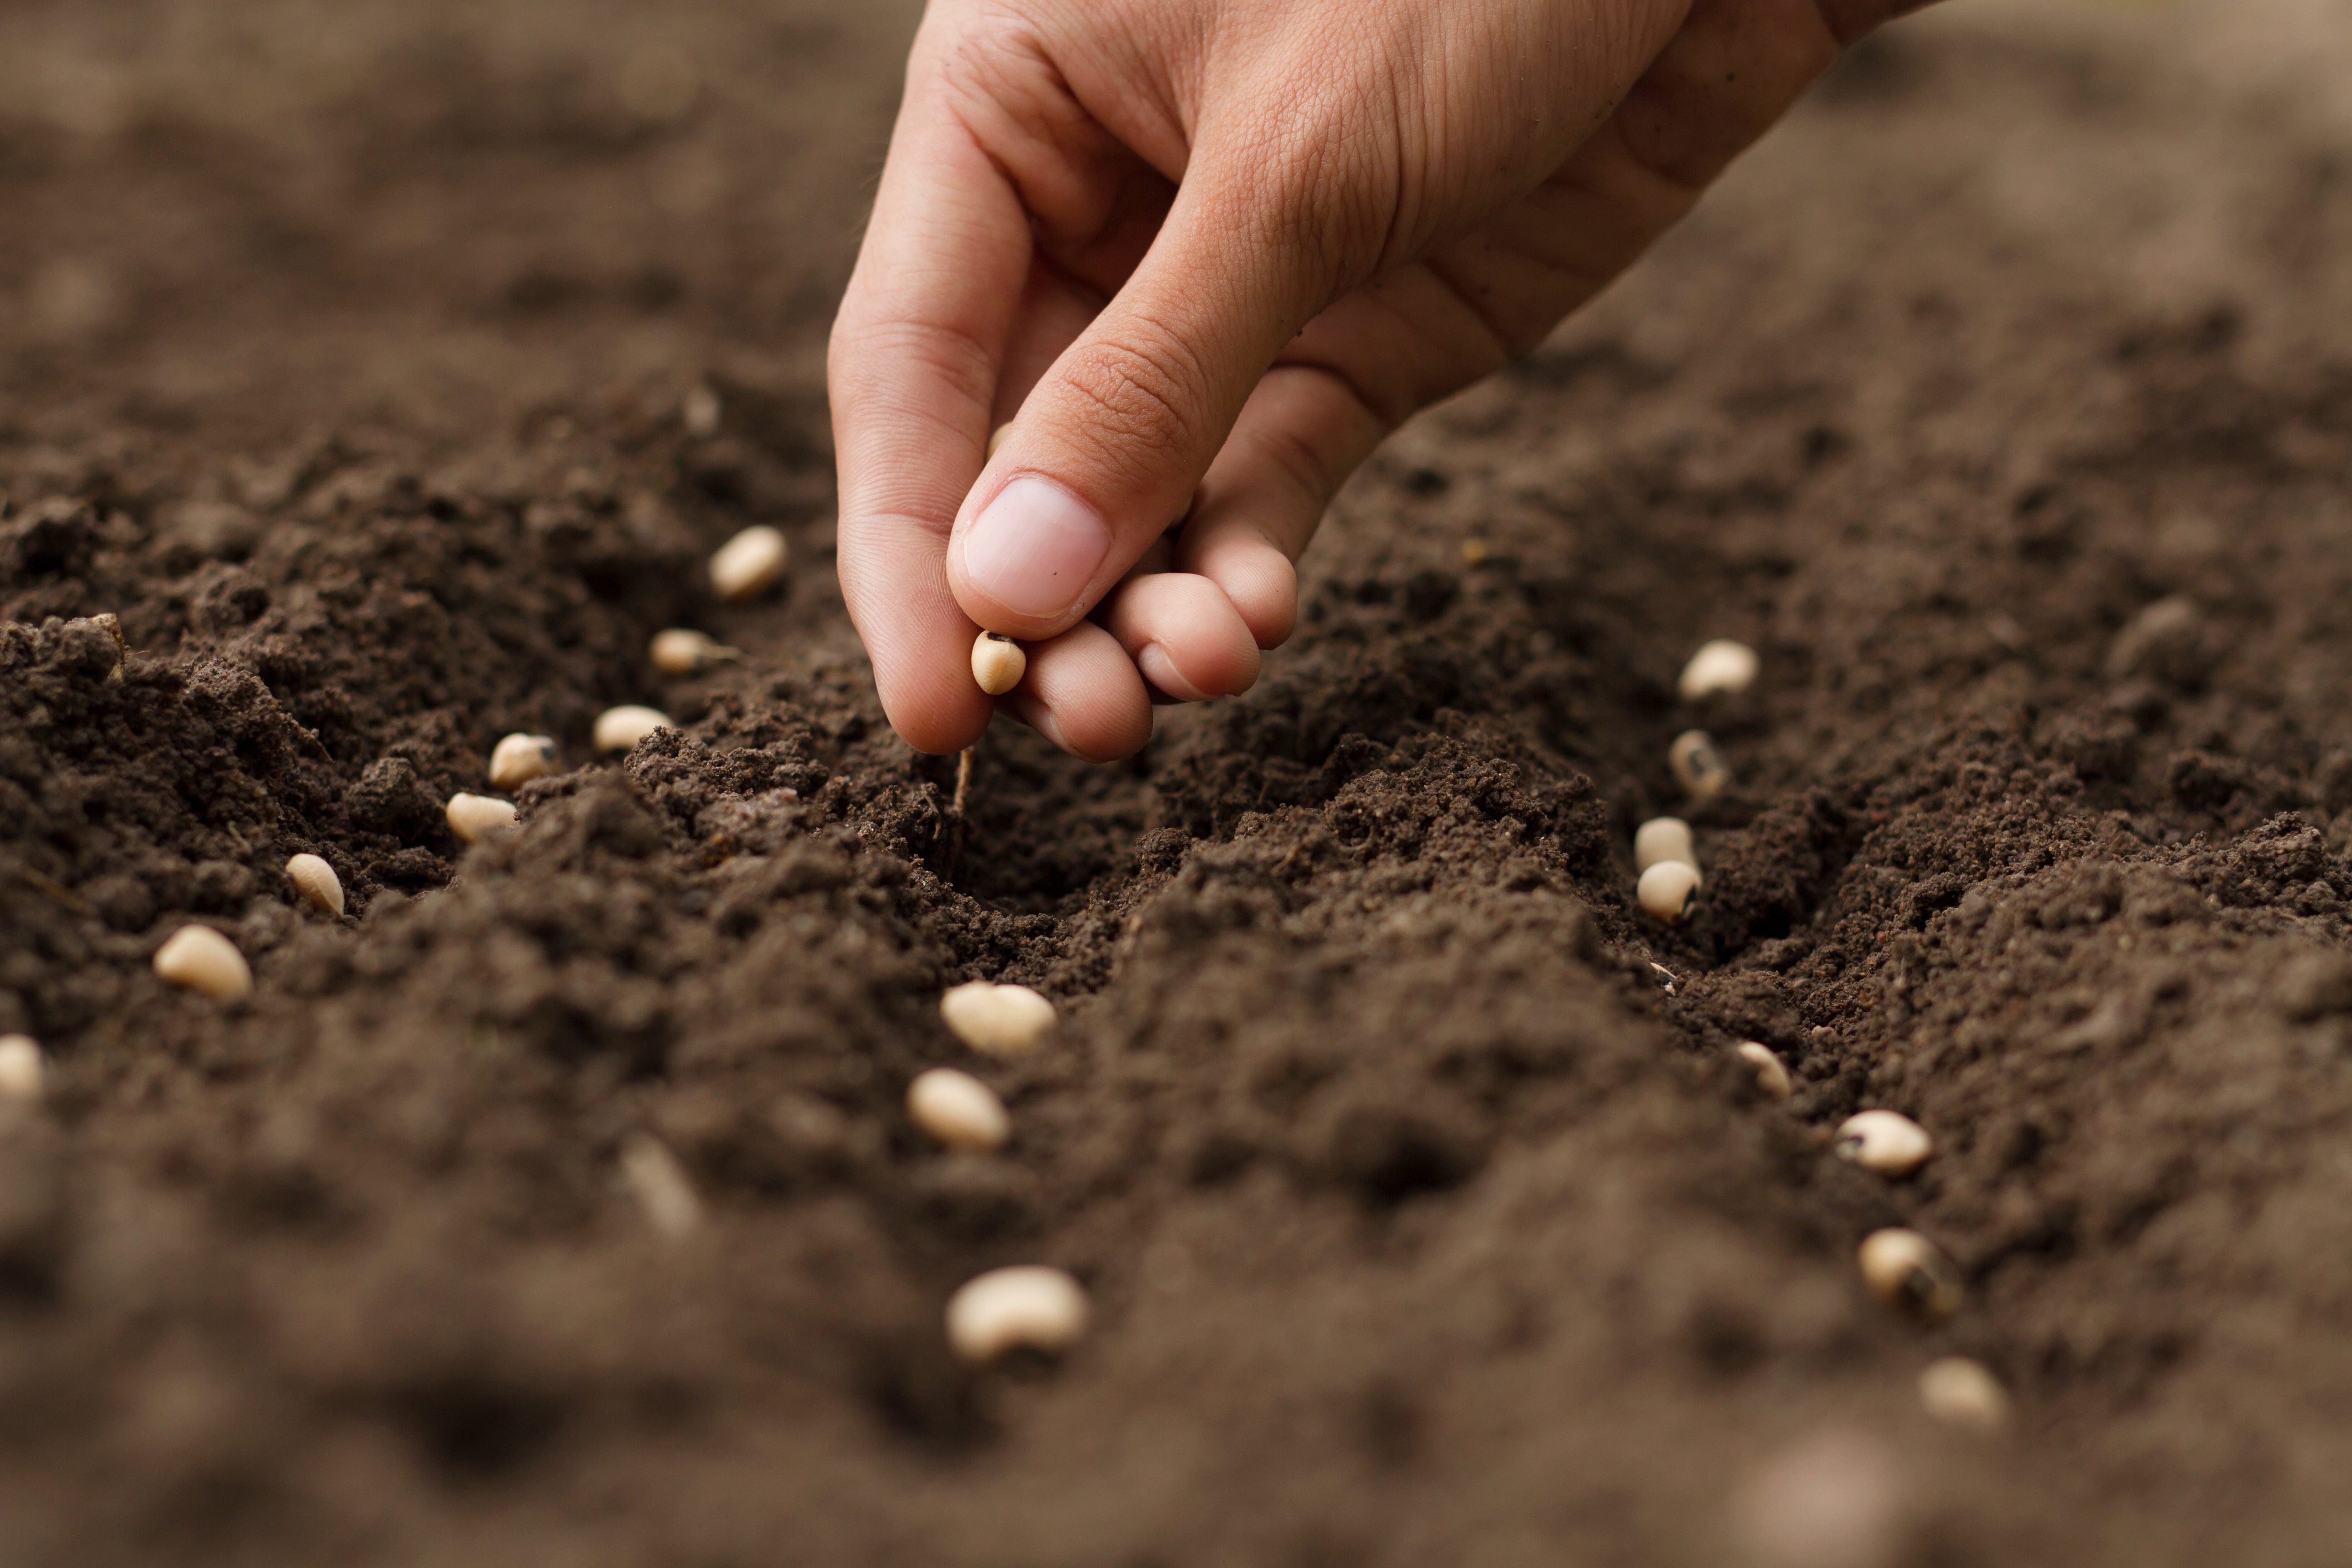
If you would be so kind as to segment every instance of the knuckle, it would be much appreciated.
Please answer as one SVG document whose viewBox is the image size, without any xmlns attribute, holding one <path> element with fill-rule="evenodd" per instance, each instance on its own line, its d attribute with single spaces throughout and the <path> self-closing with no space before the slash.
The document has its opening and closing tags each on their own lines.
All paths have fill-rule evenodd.
<svg viewBox="0 0 2352 1568">
<path fill-rule="evenodd" d="M 1170 452 L 1191 452 L 1202 436 L 1199 410 L 1209 393 L 1199 358 L 1171 335 L 1161 333 L 1150 342 L 1100 342 L 1076 355 L 1065 380 L 1069 391 L 1083 405 L 1087 444 L 1129 472 L 1122 477 L 1132 479 L 1160 470 Z"/>
</svg>

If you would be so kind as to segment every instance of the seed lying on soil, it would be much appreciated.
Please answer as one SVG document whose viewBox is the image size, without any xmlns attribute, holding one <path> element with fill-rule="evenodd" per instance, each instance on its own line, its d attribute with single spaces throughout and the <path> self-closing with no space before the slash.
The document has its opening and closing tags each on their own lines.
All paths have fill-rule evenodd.
<svg viewBox="0 0 2352 1568">
<path fill-rule="evenodd" d="M 0 1036 L 0 1100 L 32 1100 L 39 1099 L 44 1089 L 45 1068 L 42 1055 L 37 1042 L 28 1037 L 17 1034 Z"/>
<path fill-rule="evenodd" d="M 906 1102 L 910 1118 L 920 1130 L 948 1149 L 987 1152 L 1000 1147 L 1010 1138 L 1010 1119 L 999 1097 L 979 1079 L 952 1068 L 932 1068 L 919 1075 L 909 1086 Z"/>
<path fill-rule="evenodd" d="M 940 996 L 940 1016 L 953 1034 L 969 1047 L 988 1055 L 1004 1058 L 1023 1056 L 1035 1050 L 1052 1028 L 1056 1016 L 1053 1003 L 1037 992 L 1023 985 L 975 981 L 950 988 Z"/>
<path fill-rule="evenodd" d="M 287 876 L 303 898 L 318 910 L 332 918 L 341 919 L 346 908 L 345 895 L 338 876 L 327 861 L 315 854 L 300 853 L 290 857 L 286 866 Z"/>
<path fill-rule="evenodd" d="M 712 587 L 722 599 L 733 601 L 750 598 L 772 586 L 782 576 L 788 555 L 788 544 L 782 531 L 765 524 L 745 528 L 719 549 L 710 558 L 709 568 Z"/>
<path fill-rule="evenodd" d="M 681 1237 L 697 1228 L 702 1217 L 701 1205 L 689 1178 L 667 1148 L 649 1134 L 632 1134 L 624 1143 L 620 1156 L 621 1175 L 655 1230 L 667 1237 Z"/>
<path fill-rule="evenodd" d="M 1909 1229 L 1892 1227 L 1872 1233 L 1861 1245 L 1857 1260 L 1865 1283 L 1874 1296 L 1888 1304 L 1934 1321 L 1947 1316 L 1959 1305 L 1963 1285 L 1957 1268 L 1927 1238 Z"/>
<path fill-rule="evenodd" d="M 1704 802 L 1720 795 L 1730 783 L 1730 773 L 1706 731 L 1692 730 L 1677 736 L 1670 747 L 1669 764 L 1678 783 L 1693 799 Z"/>
<path fill-rule="evenodd" d="M 668 628 L 655 635 L 648 650 L 651 662 L 664 674 L 681 677 L 696 674 L 711 664 L 741 658 L 739 650 L 724 646 L 702 632 L 683 628 Z"/>
<path fill-rule="evenodd" d="M 1637 873 L 1647 872 L 1653 866 L 1668 861 L 1677 861 L 1696 868 L 1698 865 L 1694 837 L 1687 823 L 1679 817 L 1661 817 L 1643 822 L 1637 829 L 1634 838 L 1634 856 Z"/>
<path fill-rule="evenodd" d="M 181 928 L 156 951 L 152 960 L 153 972 L 165 982 L 222 1001 L 247 995 L 253 988 L 251 970 L 244 956 L 228 938 L 208 926 L 191 925 Z"/>
<path fill-rule="evenodd" d="M 599 752 L 625 752 L 632 750 L 656 730 L 675 727 L 667 715 L 651 708 L 636 705 L 624 705 L 604 710 L 593 722 L 593 742 Z"/>
<path fill-rule="evenodd" d="M 992 1270 L 967 1282 L 951 1296 L 945 1312 L 946 1334 L 954 1352 L 966 1362 L 983 1364 L 1014 1349 L 1024 1347 L 1053 1353 L 1075 1344 L 1086 1331 L 1089 1311 L 1087 1297 L 1079 1283 L 1063 1270 L 1041 1266 L 1018 1266 Z"/>
<path fill-rule="evenodd" d="M 1850 1118 L 1839 1127 L 1833 1148 L 1838 1157 L 1890 1178 L 1905 1176 L 1916 1170 L 1931 1154 L 1934 1143 L 1926 1131 L 1913 1120 L 1888 1110 L 1867 1110 Z"/>
<path fill-rule="evenodd" d="M 1678 693 L 1685 701 L 1696 701 L 1717 693 L 1738 693 L 1751 687 L 1759 670 L 1760 659 L 1755 650 L 1743 643 L 1727 639 L 1714 639 L 1703 645 L 1686 663 L 1678 679 Z"/>
<path fill-rule="evenodd" d="M 488 768 L 488 780 L 497 790 L 512 791 L 529 782 L 556 771 L 557 747 L 551 737 L 514 732 L 504 737 L 493 750 Z"/>
<path fill-rule="evenodd" d="M 986 445 L 986 458 L 992 461 L 1009 434 L 1012 427 L 1011 423 L 994 427 Z"/>
<path fill-rule="evenodd" d="M 1013 689 L 1025 675 L 1027 658 L 1020 645 L 1000 633 L 982 631 L 976 639 L 971 651 L 971 670 L 982 689 L 990 696 L 1001 696 Z"/>
<path fill-rule="evenodd" d="M 444 814 L 451 830 L 463 843 L 475 843 L 492 831 L 513 826 L 517 819 L 517 809 L 510 802 L 461 792 L 449 798 Z"/>
<path fill-rule="evenodd" d="M 723 406 L 719 395 L 707 384 L 698 384 L 688 392 L 681 404 L 681 418 L 688 434 L 698 439 L 707 439 L 718 434 L 722 423 Z"/>
<path fill-rule="evenodd" d="M 1677 924 L 1686 917 L 1699 890 L 1700 878 L 1695 868 L 1677 859 L 1658 862 L 1642 874 L 1637 884 L 1637 898 L 1645 913 L 1668 924 Z"/>
<path fill-rule="evenodd" d="M 1951 1356 L 1939 1359 L 1924 1368 L 1917 1382 L 1922 1408 L 1934 1419 L 1989 1433 L 2000 1431 L 2010 1423 L 2011 1401 L 1993 1373 L 1979 1363 L 1966 1357 Z"/>
<path fill-rule="evenodd" d="M 1746 1041 L 1736 1047 L 1736 1055 L 1753 1068 L 1757 1083 L 1764 1094 L 1775 1100 L 1785 1100 L 1792 1092 L 1792 1082 L 1785 1065 L 1775 1053 L 1759 1042 Z"/>
</svg>

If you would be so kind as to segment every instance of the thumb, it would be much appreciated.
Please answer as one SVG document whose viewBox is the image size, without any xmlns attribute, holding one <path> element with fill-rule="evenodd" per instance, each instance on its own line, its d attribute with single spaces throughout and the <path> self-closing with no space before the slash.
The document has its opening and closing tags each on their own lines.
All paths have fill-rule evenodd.
<svg viewBox="0 0 2352 1568">
<path fill-rule="evenodd" d="M 949 552 L 949 583 L 965 612 L 984 627 L 1030 640 L 1053 636 L 1082 618 L 1187 509 L 1193 491 L 1275 355 L 1328 299 L 1338 268 L 1323 260 L 1311 229 L 1268 184 L 1215 175 L 1212 160 L 1196 156 L 1156 240 L 1126 284 L 1034 389 L 959 514 Z"/>
</svg>

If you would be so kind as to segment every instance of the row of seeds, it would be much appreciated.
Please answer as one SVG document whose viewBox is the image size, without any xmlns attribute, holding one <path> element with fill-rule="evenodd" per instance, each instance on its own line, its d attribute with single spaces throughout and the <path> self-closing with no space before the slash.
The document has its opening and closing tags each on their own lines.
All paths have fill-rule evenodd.
<svg viewBox="0 0 2352 1568">
<path fill-rule="evenodd" d="M 1963 1295 L 1961 1275 L 1948 1257 L 1928 1239 L 1907 1228 L 1889 1227 L 1865 1237 L 1856 1256 L 1864 1286 L 1879 1300 L 1928 1321 L 1941 1320 L 1958 1309 Z M 1637 902 L 1646 914 L 1670 926 L 1690 915 L 1703 883 L 1694 834 L 1682 817 L 1657 817 L 1639 825 L 1633 841 Z M 1917 1173 L 1933 1152 L 1933 1140 L 1920 1124 L 1891 1110 L 1869 1109 L 1845 1120 L 1832 1143 L 1835 1155 L 1891 1181 Z M 2010 1407 L 2007 1394 L 1989 1369 L 1969 1358 L 1945 1357 L 1930 1364 L 1920 1376 L 1921 1405 L 1936 1418 L 1990 1431 L 2006 1426 Z M 1760 674 L 1761 661 L 1755 650 L 1733 640 L 1714 640 L 1703 646 L 1686 664 L 1676 685 L 1685 703 L 1746 691 Z M 1701 804 L 1721 794 L 1730 782 L 1730 772 L 1706 731 L 1693 729 L 1675 737 L 1668 763 L 1685 793 Z M 1767 1098 L 1784 1101 L 1795 1089 L 1785 1062 L 1760 1042 L 1742 1041 L 1734 1049 Z"/>
</svg>

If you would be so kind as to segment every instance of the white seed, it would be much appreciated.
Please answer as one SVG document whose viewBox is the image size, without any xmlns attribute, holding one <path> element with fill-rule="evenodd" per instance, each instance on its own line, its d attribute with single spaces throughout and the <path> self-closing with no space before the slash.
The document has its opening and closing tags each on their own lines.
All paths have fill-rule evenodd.
<svg viewBox="0 0 2352 1568">
<path fill-rule="evenodd" d="M 291 856 L 286 865 L 287 876 L 303 898 L 318 910 L 334 919 L 341 919 L 346 908 L 345 895 L 338 876 L 327 861 L 315 854 L 300 853 Z"/>
<path fill-rule="evenodd" d="M 1052 1028 L 1056 1016 L 1053 1003 L 1037 992 L 1025 986 L 977 981 L 952 987 L 940 996 L 940 1014 L 948 1027 L 965 1046 L 987 1055 L 1008 1058 L 1027 1054 L 1038 1047 Z"/>
<path fill-rule="evenodd" d="M 656 634 L 649 644 L 649 658 L 656 668 L 665 674 L 680 677 L 693 675 L 713 663 L 740 658 L 740 651 L 725 646 L 702 632 L 682 628 L 669 628 Z"/>
<path fill-rule="evenodd" d="M 1679 817 L 1661 817 L 1643 822 L 1637 829 L 1634 839 L 1634 856 L 1637 873 L 1644 872 L 1662 861 L 1679 861 L 1696 868 L 1698 864 L 1693 835 L 1687 823 Z"/>
<path fill-rule="evenodd" d="M 251 970 L 244 956 L 228 938 L 210 927 L 192 924 L 180 929 L 157 950 L 152 960 L 153 972 L 165 982 L 222 1001 L 247 995 L 253 988 Z"/>
<path fill-rule="evenodd" d="M 1077 1281 L 1061 1269 L 1037 1266 L 1019 1266 L 996 1269 L 974 1278 L 958 1289 L 946 1306 L 945 1325 L 950 1347 L 965 1362 L 982 1364 L 1021 1346 L 1052 1353 L 1066 1349 L 1084 1336 L 1089 1314 L 1087 1296 Z"/>
<path fill-rule="evenodd" d="M 992 461 L 1001 447 L 1012 429 L 1012 426 L 1009 422 L 994 428 L 990 435 L 986 446 L 986 458 Z"/>
<path fill-rule="evenodd" d="M 1686 917 L 1698 891 L 1701 880 L 1696 868 L 1678 859 L 1658 862 L 1642 874 L 1637 884 L 1637 897 L 1643 910 L 1654 918 L 1668 924 L 1679 923 Z"/>
<path fill-rule="evenodd" d="M 1838 1157 L 1890 1178 L 1905 1176 L 1916 1170 L 1933 1152 L 1932 1139 L 1918 1123 L 1898 1113 L 1884 1110 L 1867 1110 L 1850 1118 L 1839 1127 L 1833 1148 Z"/>
<path fill-rule="evenodd" d="M 492 751 L 488 770 L 488 782 L 497 789 L 512 792 L 530 781 L 556 772 L 557 747 L 551 737 L 514 732 L 504 737 Z"/>
<path fill-rule="evenodd" d="M 1753 1068 L 1757 1085 L 1768 1098 L 1776 1100 L 1786 1100 L 1793 1092 L 1793 1085 L 1786 1066 L 1775 1053 L 1759 1042 L 1746 1041 L 1736 1047 L 1736 1055 Z"/>
<path fill-rule="evenodd" d="M 718 434 L 721 424 L 723 406 L 719 394 L 707 384 L 698 384 L 688 392 L 681 405 L 681 418 L 688 434 L 698 439 L 706 439 Z"/>
<path fill-rule="evenodd" d="M 445 816 L 451 831 L 462 841 L 468 844 L 477 842 L 490 832 L 513 826 L 517 820 L 517 808 L 508 801 L 460 792 L 450 798 L 445 808 Z"/>
<path fill-rule="evenodd" d="M 1692 730 L 1677 736 L 1670 747 L 1669 764 L 1678 783 L 1693 799 L 1704 802 L 1718 795 L 1729 785 L 1731 774 L 1706 731 Z"/>
<path fill-rule="evenodd" d="M 1959 1305 L 1963 1284 L 1956 1268 L 1933 1243 L 1912 1230 L 1890 1227 L 1872 1233 L 1861 1245 L 1857 1260 L 1866 1286 L 1880 1300 L 1932 1320 L 1947 1316 Z"/>
<path fill-rule="evenodd" d="M 1926 1414 L 1937 1420 L 1987 1433 L 1998 1432 L 2008 1426 L 2011 1414 L 2011 1399 L 1992 1373 L 1979 1363 L 1965 1357 L 1951 1356 L 1938 1359 L 1922 1371 L 1918 1382 L 1919 1397 Z"/>
<path fill-rule="evenodd" d="M 784 534 L 770 525 L 754 525 L 737 533 L 711 556 L 709 568 L 712 587 L 723 600 L 745 600 L 767 590 L 782 578 L 789 552 Z"/>
<path fill-rule="evenodd" d="M 999 633 L 982 631 L 976 639 L 971 651 L 971 668 L 976 680 L 986 694 L 998 697 L 1013 689 L 1024 676 L 1028 658 L 1019 644 Z"/>
<path fill-rule="evenodd" d="M 649 1224 L 657 1233 L 671 1238 L 681 1237 L 697 1228 L 702 1217 L 702 1206 L 689 1178 L 667 1148 L 648 1134 L 632 1134 L 624 1143 L 619 1159 L 623 1179 L 640 1205 Z"/>
<path fill-rule="evenodd" d="M 42 1054 L 37 1042 L 26 1035 L 11 1034 L 0 1037 L 0 1100 L 26 1101 L 39 1100 L 44 1090 L 45 1068 Z"/>
<path fill-rule="evenodd" d="M 632 750 L 657 730 L 675 727 L 668 716 L 654 709 L 637 705 L 625 705 L 605 710 L 593 722 L 593 742 L 599 752 L 625 752 Z"/>
<path fill-rule="evenodd" d="M 952 1068 L 932 1068 L 918 1076 L 909 1086 L 906 1102 L 910 1118 L 920 1130 L 948 1149 L 988 1152 L 1000 1147 L 1010 1138 L 1010 1119 L 999 1097 L 978 1079 Z"/>
<path fill-rule="evenodd" d="M 1758 653 L 1746 644 L 1727 639 L 1717 639 L 1704 644 L 1684 667 L 1678 680 L 1678 693 L 1685 701 L 1696 701 L 1716 693 L 1738 693 L 1751 687 L 1761 667 Z"/>
</svg>

